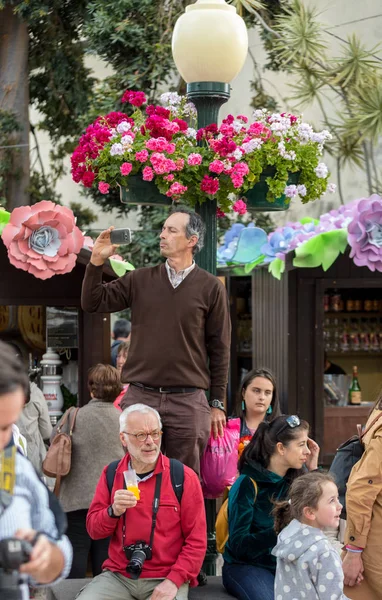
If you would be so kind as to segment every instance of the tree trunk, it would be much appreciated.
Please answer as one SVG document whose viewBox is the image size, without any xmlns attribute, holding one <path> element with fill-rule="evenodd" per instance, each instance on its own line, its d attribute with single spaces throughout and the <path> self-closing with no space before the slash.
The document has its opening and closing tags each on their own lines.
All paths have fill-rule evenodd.
<svg viewBox="0 0 382 600">
<path fill-rule="evenodd" d="M 0 144 L 9 146 L 13 145 L 20 146 L 15 148 L 0 148 L 0 160 L 4 157 L 9 164 L 9 170 L 6 174 L 3 189 L 7 204 L 6 208 L 10 211 L 15 207 L 29 204 L 29 194 L 28 189 L 30 177 L 29 146 L 29 84 L 28 61 L 28 32 L 27 25 L 14 15 L 12 6 L 6 6 L 0 13 L 0 118 L 3 111 L 13 113 L 17 120 L 21 130 L 6 136 L 0 129 L 0 138 L 7 141 Z"/>
</svg>

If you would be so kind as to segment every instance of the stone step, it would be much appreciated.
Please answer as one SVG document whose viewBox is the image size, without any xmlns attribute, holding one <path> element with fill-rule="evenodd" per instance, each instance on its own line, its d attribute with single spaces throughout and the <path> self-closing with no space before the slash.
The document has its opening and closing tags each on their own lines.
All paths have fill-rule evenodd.
<svg viewBox="0 0 382 600">
<path fill-rule="evenodd" d="M 233 598 L 225 590 L 222 584 L 221 577 L 208 577 L 208 584 L 202 587 L 198 587 L 190 589 L 189 596 L 189 600 L 219 600 L 222 598 Z M 79 591 L 91 580 L 89 579 L 69 579 L 61 582 L 47 591 L 47 600 L 74 600 Z"/>
</svg>

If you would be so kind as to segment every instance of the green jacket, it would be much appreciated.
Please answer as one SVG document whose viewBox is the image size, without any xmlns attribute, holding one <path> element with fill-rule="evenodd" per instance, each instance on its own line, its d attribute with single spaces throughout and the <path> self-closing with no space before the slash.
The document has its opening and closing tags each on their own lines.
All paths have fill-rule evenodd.
<svg viewBox="0 0 382 600">
<path fill-rule="evenodd" d="M 249 564 L 263 567 L 275 573 L 276 565 L 276 558 L 270 554 L 277 541 L 277 537 L 273 528 L 273 518 L 271 514 L 273 507 L 272 500 L 284 500 L 287 496 L 291 480 L 287 477 L 282 477 L 264 468 L 259 464 L 253 461 L 248 461 L 244 468 L 242 473 L 233 485 L 229 493 L 228 507 L 229 536 L 223 557 L 227 563 Z M 257 482 L 257 495 L 255 500 L 255 490 L 251 478 Z"/>
</svg>

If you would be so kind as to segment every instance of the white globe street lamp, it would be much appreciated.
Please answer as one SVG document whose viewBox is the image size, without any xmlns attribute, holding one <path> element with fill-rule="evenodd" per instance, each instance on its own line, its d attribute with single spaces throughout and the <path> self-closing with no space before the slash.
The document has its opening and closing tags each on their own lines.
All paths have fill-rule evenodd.
<svg viewBox="0 0 382 600">
<path fill-rule="evenodd" d="M 230 83 L 238 74 L 242 68 L 246 59 L 248 48 L 248 35 L 244 21 L 237 13 L 235 8 L 223 0 L 198 0 L 193 4 L 186 6 L 185 13 L 180 16 L 175 25 L 172 40 L 172 49 L 174 61 L 179 72 L 187 84 L 187 96 L 196 106 L 198 114 L 198 127 L 204 127 L 209 124 L 217 122 L 220 107 L 230 98 Z M 206 245 L 198 256 L 198 264 L 212 273 L 216 273 L 216 201 L 210 200 L 198 206 L 197 210 L 204 219 L 207 229 Z"/>
</svg>

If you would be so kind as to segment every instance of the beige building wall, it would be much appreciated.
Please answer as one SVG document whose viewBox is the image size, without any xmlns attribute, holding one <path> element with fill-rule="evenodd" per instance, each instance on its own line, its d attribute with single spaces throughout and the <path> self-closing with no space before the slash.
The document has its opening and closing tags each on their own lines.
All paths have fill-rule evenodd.
<svg viewBox="0 0 382 600">
<path fill-rule="evenodd" d="M 307 5 L 317 7 L 321 13 L 320 18 L 328 32 L 325 37 L 330 53 L 333 57 L 338 56 L 341 50 L 341 42 L 330 34 L 346 39 L 354 31 L 370 49 L 381 41 L 382 21 L 382 4 L 380 0 L 305 0 Z M 252 110 L 250 106 L 251 97 L 250 82 L 253 77 L 254 69 L 253 57 L 262 76 L 266 90 L 276 98 L 280 109 L 293 112 L 295 108 L 288 99 L 293 93 L 293 80 L 286 73 L 276 73 L 264 70 L 266 57 L 258 30 L 253 28 L 249 33 L 249 45 L 250 51 L 243 69 L 232 83 L 231 99 L 223 107 L 220 114 L 221 118 L 230 113 L 251 116 Z M 80 187 L 71 180 L 70 171 L 70 162 L 68 158 L 67 162 L 68 172 L 58 184 L 58 190 L 62 195 L 65 205 L 72 201 L 78 201 L 90 206 L 98 216 L 98 221 L 91 228 L 104 228 L 112 224 L 118 227 L 127 226 L 137 228 L 136 217 L 118 218 L 114 212 L 103 213 L 101 209 L 81 196 Z M 273 215 L 279 224 L 307 215 L 315 217 L 340 204 L 339 194 L 324 196 L 321 200 L 302 206 L 299 201 L 294 201 L 290 211 Z M 344 198 L 346 202 L 367 194 L 366 178 L 362 169 L 348 168 L 342 174 Z M 323 129 L 319 107 L 314 105 L 303 111 L 303 117 L 318 129 Z M 88 62 L 97 78 L 103 78 L 110 72 L 101 61 L 90 58 Z M 47 168 L 50 146 L 49 137 L 39 132 L 39 137 L 44 161 Z M 329 115 L 336 115 L 336 104 L 333 98 L 328 97 L 325 103 L 325 109 Z M 334 160 L 326 154 L 324 158 L 332 172 L 331 180 L 337 184 Z M 38 114 L 32 111 L 31 119 L 34 124 L 38 121 Z M 379 48 L 376 53 L 382 58 L 382 53 Z M 382 152 L 380 147 L 379 155 L 381 164 Z"/>
</svg>

